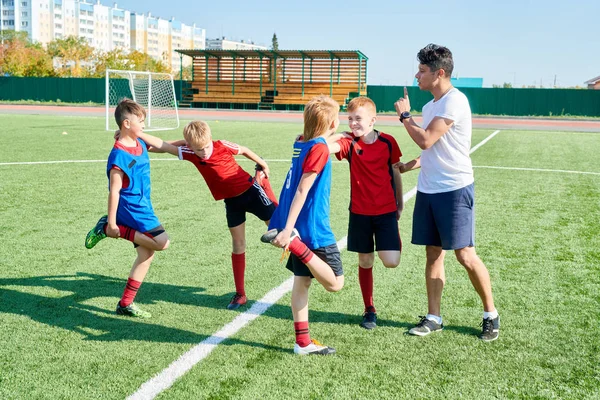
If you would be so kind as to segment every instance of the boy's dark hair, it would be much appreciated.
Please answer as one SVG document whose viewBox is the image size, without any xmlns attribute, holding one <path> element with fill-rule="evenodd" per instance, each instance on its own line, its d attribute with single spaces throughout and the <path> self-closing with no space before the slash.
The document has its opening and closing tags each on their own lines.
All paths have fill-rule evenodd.
<svg viewBox="0 0 600 400">
<path fill-rule="evenodd" d="M 137 115 L 140 119 L 146 117 L 146 113 L 143 107 L 134 101 L 126 98 L 121 100 L 115 109 L 115 119 L 119 129 L 121 129 L 122 123 L 132 115 Z"/>
<path fill-rule="evenodd" d="M 451 77 L 453 70 L 453 57 L 451 51 L 446 47 L 434 44 L 429 44 L 418 52 L 417 58 L 420 64 L 426 65 L 434 72 L 440 69 L 444 70 L 448 78 Z"/>
</svg>

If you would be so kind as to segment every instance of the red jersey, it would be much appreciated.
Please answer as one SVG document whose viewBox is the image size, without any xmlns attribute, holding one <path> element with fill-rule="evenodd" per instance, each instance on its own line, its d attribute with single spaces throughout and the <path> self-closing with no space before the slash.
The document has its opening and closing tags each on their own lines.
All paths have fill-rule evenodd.
<svg viewBox="0 0 600 400">
<path fill-rule="evenodd" d="M 193 163 L 204 178 L 215 200 L 220 200 L 235 197 L 241 194 L 250 188 L 253 180 L 252 176 L 238 165 L 234 157 L 235 155 L 239 154 L 240 148 L 237 144 L 223 140 L 213 141 L 213 149 L 212 153 L 208 158 L 202 159 L 186 146 L 179 147 L 179 159 L 189 161 Z"/>
<path fill-rule="evenodd" d="M 374 216 L 397 211 L 395 184 L 393 178 L 393 164 L 399 162 L 402 153 L 395 139 L 390 135 L 376 131 L 378 137 L 372 144 L 366 144 L 358 138 L 344 138 L 337 142 L 342 147 L 336 156 L 339 160 L 347 159 L 350 166 L 351 194 L 350 211 L 356 214 Z"/>
</svg>

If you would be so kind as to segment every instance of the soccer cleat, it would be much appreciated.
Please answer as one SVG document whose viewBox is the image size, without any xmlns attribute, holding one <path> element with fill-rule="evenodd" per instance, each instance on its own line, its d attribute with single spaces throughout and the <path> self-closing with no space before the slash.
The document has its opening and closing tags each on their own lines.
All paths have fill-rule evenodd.
<svg viewBox="0 0 600 400">
<path fill-rule="evenodd" d="M 483 319 L 481 324 L 482 328 L 482 332 L 479 337 L 482 341 L 488 342 L 496 340 L 499 336 L 499 317 L 498 315 L 495 319 L 491 319 L 493 318 Z"/>
<path fill-rule="evenodd" d="M 104 227 L 107 222 L 107 215 L 100 218 L 95 227 L 91 230 L 88 233 L 85 240 L 85 248 L 89 249 L 93 248 L 99 241 L 107 237 L 106 233 L 104 231 Z"/>
<path fill-rule="evenodd" d="M 361 323 L 360 322 L 360 326 L 368 330 L 370 330 L 376 328 L 377 316 L 376 312 L 370 311 L 366 311 L 363 315 L 363 319 Z"/>
<path fill-rule="evenodd" d="M 428 319 L 424 316 L 419 316 L 421 319 L 417 325 L 408 331 L 409 334 L 419 336 L 425 336 L 431 333 L 443 330 L 443 324 L 439 324 L 434 321 Z"/>
<path fill-rule="evenodd" d="M 271 243 L 277 236 L 281 231 L 281 230 L 275 228 L 268 231 L 262 235 L 260 240 L 264 243 Z M 300 239 L 300 236 L 298 231 L 294 228 L 290 237 L 290 242 L 296 238 L 296 237 Z"/>
<path fill-rule="evenodd" d="M 227 309 L 231 310 L 235 310 L 239 308 L 241 306 L 247 303 L 247 299 L 246 295 L 241 295 L 237 293 L 233 296 L 233 297 L 230 302 L 227 306 Z"/>
<path fill-rule="evenodd" d="M 151 318 L 151 314 L 149 312 L 141 310 L 134 302 L 125 307 L 121 306 L 120 301 L 118 301 L 116 309 L 116 314 L 121 315 L 139 318 Z"/>
<path fill-rule="evenodd" d="M 310 344 L 305 347 L 301 347 L 296 343 L 294 347 L 294 353 L 298 355 L 332 355 L 336 353 L 335 349 L 324 345 L 320 343 L 316 340 L 312 339 Z"/>
</svg>

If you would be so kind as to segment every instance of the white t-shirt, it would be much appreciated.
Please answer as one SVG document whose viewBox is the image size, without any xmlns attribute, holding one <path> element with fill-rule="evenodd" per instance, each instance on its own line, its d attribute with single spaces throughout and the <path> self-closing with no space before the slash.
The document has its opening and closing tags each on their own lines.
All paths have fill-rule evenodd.
<svg viewBox="0 0 600 400">
<path fill-rule="evenodd" d="M 474 182 L 473 170 L 469 153 L 471 145 L 472 123 L 470 106 L 468 100 L 464 94 L 455 88 L 453 88 L 437 101 L 432 100 L 425 105 L 422 110 L 423 120 L 423 126 L 425 130 L 435 117 L 440 117 L 452 120 L 453 124 L 447 132 L 431 147 L 422 151 L 420 163 L 421 169 L 418 179 L 417 191 L 429 194 L 447 192 L 459 189 L 469 185 Z"/>
</svg>

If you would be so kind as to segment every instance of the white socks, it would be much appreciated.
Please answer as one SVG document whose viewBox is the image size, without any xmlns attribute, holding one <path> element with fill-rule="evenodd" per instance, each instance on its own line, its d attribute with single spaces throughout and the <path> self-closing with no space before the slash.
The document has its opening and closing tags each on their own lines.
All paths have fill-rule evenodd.
<svg viewBox="0 0 600 400">
<path fill-rule="evenodd" d="M 488 312 L 484 311 L 483 315 L 483 319 L 494 319 L 498 317 L 498 313 L 496 309 L 493 310 L 495 311 Z"/>
<path fill-rule="evenodd" d="M 432 314 L 427 314 L 426 317 L 426 319 L 436 322 L 439 325 L 443 324 L 442 323 L 442 318 L 441 316 L 437 316 Z"/>
</svg>

